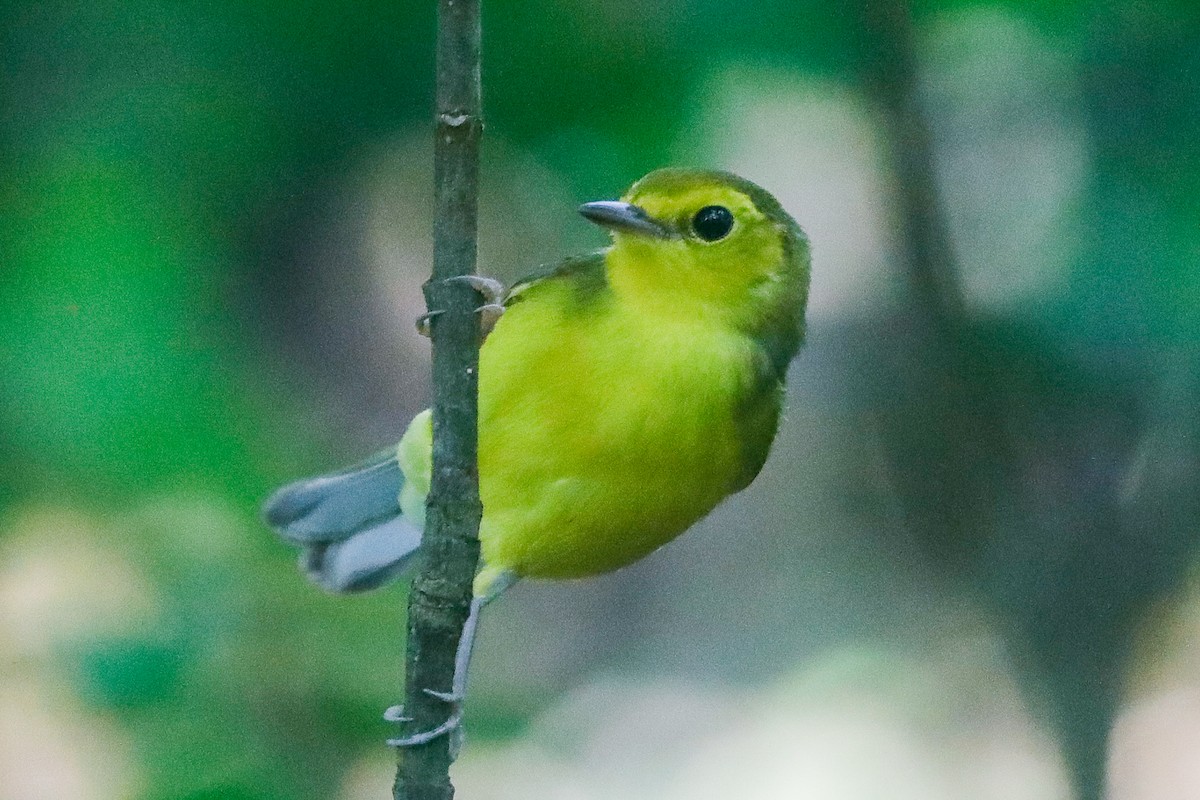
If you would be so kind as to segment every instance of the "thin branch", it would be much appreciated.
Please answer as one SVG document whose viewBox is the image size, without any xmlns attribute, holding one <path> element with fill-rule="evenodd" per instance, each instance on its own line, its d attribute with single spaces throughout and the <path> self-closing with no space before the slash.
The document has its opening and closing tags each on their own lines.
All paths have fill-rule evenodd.
<svg viewBox="0 0 1200 800">
<path fill-rule="evenodd" d="M 439 0 L 437 52 L 437 108 L 435 130 L 435 192 L 434 261 L 431 279 L 424 287 L 428 310 L 443 312 L 432 319 L 433 429 L 433 471 L 422 550 L 424 563 L 413 584 L 409 599 L 405 708 L 412 734 L 441 726 L 451 711 L 446 702 L 428 695 L 425 690 L 451 691 L 456 651 L 469 610 L 472 583 L 479 559 L 478 531 L 482 510 L 479 494 L 477 460 L 477 384 L 480 335 L 476 292 L 467 285 L 446 279 L 474 272 L 476 264 L 479 142 L 482 130 L 480 88 L 480 0 Z M 451 800 L 454 792 L 447 773 L 452 760 L 452 736 L 440 736 L 425 744 L 401 749 L 393 798 L 409 800 Z"/>
</svg>

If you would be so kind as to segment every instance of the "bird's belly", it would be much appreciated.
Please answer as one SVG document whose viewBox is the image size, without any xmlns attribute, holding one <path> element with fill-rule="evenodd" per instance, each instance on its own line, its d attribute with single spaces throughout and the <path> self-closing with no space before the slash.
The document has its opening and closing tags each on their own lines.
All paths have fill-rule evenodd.
<svg viewBox="0 0 1200 800">
<path fill-rule="evenodd" d="M 498 387 L 481 385 L 480 470 L 484 515 L 480 533 L 487 564 L 531 577 L 564 578 L 603 573 L 635 561 L 683 532 L 731 491 L 742 468 L 742 451 L 735 419 L 744 381 L 739 373 L 742 355 L 707 343 L 660 336 L 653 347 L 618 348 L 609 340 L 603 355 L 564 362 L 562 351 L 544 365 L 527 360 Z M 692 351 L 704 346 L 703 359 Z M 486 360 L 480 376 L 488 376 Z"/>
<path fill-rule="evenodd" d="M 490 565 L 513 570 L 524 576 L 554 578 L 577 577 L 610 571 L 632 562 L 671 540 L 714 507 L 728 492 L 729 479 L 723 470 L 706 469 L 701 473 L 700 464 L 677 458 L 674 466 L 661 458 L 652 468 L 615 460 L 598 464 L 512 490 L 503 474 L 486 479 L 482 488 L 485 512 L 481 532 L 485 559 Z M 525 496 L 532 502 L 506 503 L 499 499 L 506 496 Z"/>
</svg>

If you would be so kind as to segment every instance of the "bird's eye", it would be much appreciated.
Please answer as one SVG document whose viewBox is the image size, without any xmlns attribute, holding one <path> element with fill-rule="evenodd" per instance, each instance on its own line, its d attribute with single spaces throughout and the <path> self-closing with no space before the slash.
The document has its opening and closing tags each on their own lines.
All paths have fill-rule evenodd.
<svg viewBox="0 0 1200 800">
<path fill-rule="evenodd" d="M 698 237 L 709 242 L 716 241 L 726 236 L 731 230 L 734 220 L 730 210 L 722 206 L 705 206 L 697 212 L 692 220 L 692 228 Z"/>
</svg>

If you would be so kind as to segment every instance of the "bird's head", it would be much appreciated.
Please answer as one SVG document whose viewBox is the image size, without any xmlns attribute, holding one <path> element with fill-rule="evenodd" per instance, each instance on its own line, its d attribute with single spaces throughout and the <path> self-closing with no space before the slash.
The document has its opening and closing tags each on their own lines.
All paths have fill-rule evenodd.
<svg viewBox="0 0 1200 800">
<path fill-rule="evenodd" d="M 796 223 L 770 194 L 750 181 L 726 172 L 662 168 L 637 181 L 620 200 L 586 203 L 580 210 L 584 217 L 610 230 L 614 240 L 606 259 L 610 284 L 624 299 L 653 312 L 672 315 L 716 317 L 740 327 L 787 324 L 802 325 L 808 285 L 809 253 L 807 238 Z"/>
</svg>

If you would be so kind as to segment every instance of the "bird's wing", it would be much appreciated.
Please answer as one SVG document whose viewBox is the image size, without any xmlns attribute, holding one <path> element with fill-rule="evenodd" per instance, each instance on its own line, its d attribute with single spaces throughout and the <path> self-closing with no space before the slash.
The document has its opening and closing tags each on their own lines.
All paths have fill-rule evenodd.
<svg viewBox="0 0 1200 800">
<path fill-rule="evenodd" d="M 783 403 L 783 382 L 771 353 L 759 346 L 754 351 L 750 372 L 752 390 L 748 392 L 736 416 L 741 452 L 742 469 L 731 491 L 741 491 L 753 481 L 764 465 L 776 435 Z"/>
<path fill-rule="evenodd" d="M 400 573 L 420 546 L 424 522 L 424 500 L 429 487 L 432 431 L 429 411 L 416 416 L 398 446 L 352 468 L 288 484 L 274 493 L 263 506 L 266 522 L 289 542 L 303 547 L 302 567 L 313 581 L 334 592 L 362 591 L 382 585 Z M 602 252 L 587 256 L 567 259 L 551 270 L 515 283 L 506 296 L 505 306 L 517 303 L 550 282 L 567 281 L 583 302 L 607 287 Z"/>
<path fill-rule="evenodd" d="M 509 307 L 527 298 L 541 286 L 553 281 L 569 281 L 582 295 L 589 296 L 601 292 L 608 286 L 604 266 L 604 252 L 596 252 L 582 256 L 568 258 L 551 268 L 545 267 L 531 275 L 515 282 L 508 291 L 503 302 L 505 307 Z"/>
</svg>

